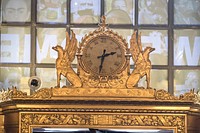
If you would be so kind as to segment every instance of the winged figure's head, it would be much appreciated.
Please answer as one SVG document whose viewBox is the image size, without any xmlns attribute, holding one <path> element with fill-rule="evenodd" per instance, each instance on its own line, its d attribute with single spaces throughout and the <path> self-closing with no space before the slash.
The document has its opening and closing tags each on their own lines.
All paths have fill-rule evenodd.
<svg viewBox="0 0 200 133">
<path fill-rule="evenodd" d="M 146 53 L 150 53 L 156 49 L 151 47 L 146 47 L 144 51 Z"/>
<path fill-rule="evenodd" d="M 52 49 L 58 52 L 64 51 L 63 50 L 63 48 L 59 45 L 52 47 Z"/>
</svg>

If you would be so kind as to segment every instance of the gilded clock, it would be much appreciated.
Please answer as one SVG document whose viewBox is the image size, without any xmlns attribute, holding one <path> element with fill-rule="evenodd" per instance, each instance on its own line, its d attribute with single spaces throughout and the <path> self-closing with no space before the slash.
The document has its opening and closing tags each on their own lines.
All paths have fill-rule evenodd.
<svg viewBox="0 0 200 133">
<path fill-rule="evenodd" d="M 124 66 L 126 61 L 125 53 L 125 49 L 123 47 L 120 43 L 120 42 L 113 38 L 109 36 L 105 35 L 99 35 L 99 36 L 92 38 L 87 44 L 83 50 L 82 58 L 82 62 L 84 65 L 84 66 L 88 72 L 94 75 L 107 76 L 115 75 L 116 74 L 120 72 Z"/>
</svg>

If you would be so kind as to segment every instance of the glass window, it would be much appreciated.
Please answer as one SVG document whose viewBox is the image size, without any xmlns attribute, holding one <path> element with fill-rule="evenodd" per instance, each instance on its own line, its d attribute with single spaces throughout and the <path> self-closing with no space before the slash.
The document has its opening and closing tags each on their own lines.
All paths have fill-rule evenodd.
<svg viewBox="0 0 200 133">
<path fill-rule="evenodd" d="M 199 26 L 200 22 L 200 0 L 174 0 L 174 23 L 177 24 L 198 24 Z"/>
<path fill-rule="evenodd" d="M 94 31 L 96 28 L 72 28 L 72 29 L 76 36 L 76 38 L 79 44 L 80 41 L 81 43 L 82 38 L 87 34 L 90 32 Z M 72 63 L 73 64 L 77 64 L 77 59 L 76 57 Z"/>
<path fill-rule="evenodd" d="M 31 6 L 31 0 L 2 0 L 2 4 L 3 22 L 30 22 Z"/>
<path fill-rule="evenodd" d="M 150 85 L 152 88 L 159 89 L 163 89 L 167 91 L 168 91 L 168 77 L 167 70 L 163 70 L 153 69 L 151 71 L 151 78 Z M 146 87 L 146 77 L 144 77 L 141 79 L 140 80 L 138 84 L 139 87 Z"/>
<path fill-rule="evenodd" d="M 37 20 L 38 22 L 55 23 L 66 23 L 66 16 L 67 12 L 66 5 L 66 0 L 38 0 L 37 7 Z"/>
<path fill-rule="evenodd" d="M 77 38 L 78 42 L 81 42 L 81 40 L 84 36 L 90 32 L 94 32 L 93 31 L 97 29 L 95 28 L 72 28 L 72 29 L 76 36 L 76 40 Z"/>
<path fill-rule="evenodd" d="M 141 41 L 143 46 L 143 50 L 147 47 L 149 46 L 156 49 L 153 51 L 150 55 L 150 59 L 152 63 L 152 65 L 167 65 L 168 61 L 168 38 L 167 31 L 165 30 L 142 30 L 138 31 L 141 32 Z"/>
<path fill-rule="evenodd" d="M 121 29 L 117 28 L 119 29 L 113 28 L 111 29 L 116 32 L 120 35 L 125 39 L 126 39 L 126 40 L 129 45 L 131 37 L 134 31 L 131 29 L 123 29 L 119 28 Z"/>
<path fill-rule="evenodd" d="M 196 93 L 197 91 L 200 87 L 200 70 L 175 70 L 174 85 L 174 95 L 179 96 L 177 95 L 183 94 L 190 91 L 192 89 L 194 89 Z"/>
<path fill-rule="evenodd" d="M 1 67 L 0 70 L 0 89 L 4 88 L 5 89 L 7 90 L 9 88 L 16 87 L 21 90 L 21 91 L 26 92 L 29 94 L 30 94 L 30 90 L 28 85 L 28 81 L 30 77 L 30 70 L 29 68 L 19 67 Z"/>
<path fill-rule="evenodd" d="M 135 4 L 133 0 L 105 0 L 105 15 L 107 19 L 107 23 L 112 24 L 134 24 L 135 20 L 134 22 L 135 14 Z"/>
<path fill-rule="evenodd" d="M 98 23 L 100 18 L 100 0 L 71 0 L 71 22 L 74 23 Z"/>
<path fill-rule="evenodd" d="M 64 28 L 38 28 L 37 31 L 37 43 L 36 47 L 37 55 L 37 62 L 40 63 L 55 63 L 55 59 L 57 58 L 57 52 L 52 49 L 53 46 L 60 45 L 64 47 L 65 47 L 66 41 L 66 29 Z"/>
<path fill-rule="evenodd" d="M 139 24 L 167 24 L 168 20 L 167 10 L 168 0 L 140 0 L 138 1 L 139 7 L 139 14 L 138 16 Z"/>
<path fill-rule="evenodd" d="M 174 33 L 174 65 L 181 65 L 196 66 L 200 65 L 200 30 L 194 30 L 188 29 L 186 30 L 175 30 Z"/>
<path fill-rule="evenodd" d="M 1 43 L 0 50 L 1 48 L 0 54 L 1 52 L 0 60 L 1 62 L 8 63 L 26 63 L 30 62 L 30 28 L 24 27 L 20 27 L 2 26 L 1 29 Z"/>
<path fill-rule="evenodd" d="M 41 80 L 41 87 L 39 88 L 48 88 L 55 87 L 57 84 L 56 69 L 54 68 L 37 68 L 36 70 L 36 74 Z M 66 85 L 66 77 L 65 79 L 62 75 L 61 78 L 61 85 L 60 85 L 61 87 L 65 85 Z"/>
</svg>

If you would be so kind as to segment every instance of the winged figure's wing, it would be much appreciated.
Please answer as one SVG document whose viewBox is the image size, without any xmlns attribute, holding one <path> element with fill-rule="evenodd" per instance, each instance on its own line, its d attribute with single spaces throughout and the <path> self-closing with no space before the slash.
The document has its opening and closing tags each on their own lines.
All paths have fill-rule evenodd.
<svg viewBox="0 0 200 133">
<path fill-rule="evenodd" d="M 142 52 L 141 39 L 141 32 L 138 36 L 138 38 L 139 38 L 137 43 L 136 34 L 136 30 L 132 35 L 131 39 L 130 40 L 130 51 L 132 55 L 133 61 L 136 62 L 140 53 Z"/>
<path fill-rule="evenodd" d="M 71 63 L 73 60 L 74 60 L 77 49 L 77 40 L 75 36 L 75 34 L 72 30 L 72 35 L 70 40 L 70 38 L 68 32 L 66 32 L 66 45 L 65 50 L 68 57 L 67 57 Z"/>
</svg>

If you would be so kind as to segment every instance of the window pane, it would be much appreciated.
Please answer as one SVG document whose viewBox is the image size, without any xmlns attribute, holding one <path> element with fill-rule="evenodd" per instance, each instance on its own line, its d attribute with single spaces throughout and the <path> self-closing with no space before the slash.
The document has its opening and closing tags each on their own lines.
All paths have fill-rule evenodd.
<svg viewBox="0 0 200 133">
<path fill-rule="evenodd" d="M 90 32 L 94 31 L 96 29 L 92 28 L 72 28 L 72 29 L 76 36 L 76 40 L 77 38 L 78 42 L 81 42 L 81 40 L 84 36 Z M 72 63 L 73 64 L 77 64 L 77 59 L 76 57 Z"/>
<path fill-rule="evenodd" d="M 48 88 L 55 87 L 57 84 L 56 69 L 57 68 L 37 68 L 36 70 L 36 74 L 41 80 L 41 87 L 39 88 Z M 66 85 L 66 80 L 62 75 L 61 80 L 61 85 L 60 85 L 61 87 L 65 85 Z"/>
<path fill-rule="evenodd" d="M 112 24 L 131 24 L 133 23 L 134 25 L 135 4 L 133 0 L 105 0 L 105 12 L 107 20 L 107 23 Z"/>
<path fill-rule="evenodd" d="M 200 30 L 175 30 L 174 33 L 174 65 L 181 65 L 196 66 L 200 65 Z"/>
<path fill-rule="evenodd" d="M 151 78 L 150 87 L 157 89 L 163 89 L 167 91 L 168 91 L 168 77 L 167 70 L 160 70 L 152 69 L 151 72 Z M 139 81 L 138 86 L 141 87 L 146 87 L 146 77 L 144 77 Z"/>
<path fill-rule="evenodd" d="M 8 88 L 12 88 L 12 86 L 16 87 L 22 91 L 25 92 L 27 92 L 27 94 L 30 94 L 30 90 L 28 85 L 28 81 L 30 77 L 30 70 L 29 68 L 15 67 L 1 67 L 0 70 L 0 88 L 3 88 L 7 90 Z"/>
<path fill-rule="evenodd" d="M 3 21 L 6 22 L 30 22 L 31 6 L 31 0 L 3 0 L 2 3 L 3 17 Z"/>
<path fill-rule="evenodd" d="M 66 5 L 66 0 L 38 0 L 37 3 L 37 21 L 39 22 L 56 23 L 56 22 L 59 23 L 66 23 L 66 13 L 67 15 L 66 10 L 67 12 Z"/>
<path fill-rule="evenodd" d="M 200 70 L 176 70 L 174 76 L 175 74 L 174 81 L 174 95 L 179 96 L 177 95 L 183 94 L 190 91 L 191 89 L 195 89 L 195 92 L 197 92 L 197 91 L 200 87 Z"/>
<path fill-rule="evenodd" d="M 71 22 L 74 23 L 98 23 L 100 18 L 99 15 L 100 17 L 100 0 L 71 0 Z"/>
<path fill-rule="evenodd" d="M 143 48 L 143 50 L 147 47 L 149 46 L 155 48 L 155 50 L 151 53 L 150 54 L 150 59 L 152 63 L 152 65 L 167 65 L 168 61 L 168 40 L 167 31 L 165 30 L 140 30 L 142 37 L 141 35 L 141 40 Z"/>
<path fill-rule="evenodd" d="M 30 28 L 18 27 L 13 27 L 3 26 L 5 27 L 1 27 L 1 43 L 0 50 L 1 56 L 0 60 L 1 62 L 10 63 L 26 63 L 30 62 Z"/>
<path fill-rule="evenodd" d="M 63 45 L 61 46 L 65 47 L 66 41 L 66 32 L 65 28 L 38 28 L 37 31 L 37 44 L 36 48 L 37 54 L 37 62 L 40 63 L 55 63 L 55 59 L 58 57 L 57 52 L 52 49 L 52 47 L 57 45 Z"/>
<path fill-rule="evenodd" d="M 168 20 L 167 10 L 168 0 L 140 0 L 138 1 L 139 7 L 139 24 L 167 24 Z"/>
<path fill-rule="evenodd" d="M 200 0 L 174 0 L 174 23 L 177 24 L 200 24 Z"/>
<path fill-rule="evenodd" d="M 113 31 L 118 33 L 120 35 L 125 39 L 127 40 L 125 41 L 129 44 L 130 43 L 131 35 L 132 35 L 134 31 L 131 29 L 132 30 L 128 29 L 116 29 L 112 28 Z"/>
</svg>

